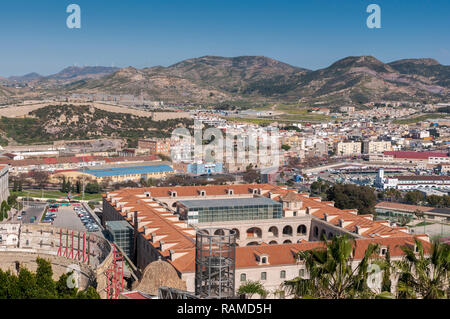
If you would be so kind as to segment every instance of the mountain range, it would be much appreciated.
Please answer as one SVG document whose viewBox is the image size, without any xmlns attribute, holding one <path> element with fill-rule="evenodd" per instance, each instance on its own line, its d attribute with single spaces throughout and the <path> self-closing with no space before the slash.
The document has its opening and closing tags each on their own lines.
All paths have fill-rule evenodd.
<svg viewBox="0 0 450 319">
<path fill-rule="evenodd" d="M 42 77 L 34 73 L 7 80 L 32 83 L 48 90 L 56 91 L 60 94 L 81 93 L 101 93 L 142 95 L 148 99 L 176 103 L 190 102 L 199 103 L 218 103 L 228 101 L 243 101 L 330 104 L 341 105 L 350 103 L 359 104 L 380 100 L 399 101 L 448 101 L 450 94 L 450 66 L 442 65 L 434 59 L 407 59 L 385 63 L 371 56 L 358 56 L 344 58 L 323 69 L 313 70 L 297 67 L 270 58 L 259 56 L 249 56 L 230 58 L 211 56 L 189 59 L 167 67 L 159 66 L 141 69 L 129 67 L 123 69 L 103 67 L 70 67 L 52 76 Z"/>
</svg>

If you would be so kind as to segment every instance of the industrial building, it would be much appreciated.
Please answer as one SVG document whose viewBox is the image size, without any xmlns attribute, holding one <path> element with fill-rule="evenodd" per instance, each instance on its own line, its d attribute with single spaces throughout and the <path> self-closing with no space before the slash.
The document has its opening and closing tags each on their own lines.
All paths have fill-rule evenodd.
<svg viewBox="0 0 450 319">
<path fill-rule="evenodd" d="M 104 182 L 117 183 L 129 181 L 139 182 L 142 179 L 158 179 L 166 177 L 174 173 L 173 168 L 168 165 L 147 165 L 145 166 L 132 166 L 130 167 L 124 166 L 112 168 L 94 169 L 73 170 L 61 171 L 57 171 L 52 177 L 53 180 L 57 181 L 59 177 L 63 176 L 69 179 L 85 178 L 100 183 Z"/>
</svg>

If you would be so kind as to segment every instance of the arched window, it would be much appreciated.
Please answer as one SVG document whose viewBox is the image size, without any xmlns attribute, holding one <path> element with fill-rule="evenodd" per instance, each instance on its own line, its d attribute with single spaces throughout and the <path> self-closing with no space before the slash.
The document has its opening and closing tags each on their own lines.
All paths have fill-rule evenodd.
<svg viewBox="0 0 450 319">
<path fill-rule="evenodd" d="M 268 231 L 270 236 L 273 237 L 278 237 L 278 228 L 275 226 L 271 226 L 273 227 L 270 227 Z"/>
<path fill-rule="evenodd" d="M 297 228 L 297 234 L 300 235 L 305 235 L 307 232 L 307 227 L 304 225 L 299 225 Z"/>
<path fill-rule="evenodd" d="M 283 236 L 292 236 L 293 232 L 292 227 L 288 225 L 284 227 L 283 230 Z"/>
<path fill-rule="evenodd" d="M 289 240 L 286 240 L 282 243 L 285 244 L 290 244 L 293 243 Z"/>
<path fill-rule="evenodd" d="M 240 280 L 241 282 L 245 282 L 246 280 L 246 274 L 244 273 L 240 275 Z"/>
<path fill-rule="evenodd" d="M 247 238 L 261 238 L 262 236 L 262 230 L 259 228 L 257 227 L 253 227 L 247 230 Z"/>
</svg>

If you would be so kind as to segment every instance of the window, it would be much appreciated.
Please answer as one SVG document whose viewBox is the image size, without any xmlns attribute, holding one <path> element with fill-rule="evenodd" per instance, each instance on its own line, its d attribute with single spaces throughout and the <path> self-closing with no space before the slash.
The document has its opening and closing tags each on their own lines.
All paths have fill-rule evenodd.
<svg viewBox="0 0 450 319">
<path fill-rule="evenodd" d="M 384 256 L 386 255 L 387 249 L 386 248 L 382 248 L 381 251 L 381 255 Z"/>
<path fill-rule="evenodd" d="M 304 269 L 300 269 L 299 272 L 299 276 L 303 278 L 305 273 L 305 270 Z"/>
<path fill-rule="evenodd" d="M 280 277 L 281 279 L 285 279 L 286 277 L 286 271 L 282 270 L 280 273 Z"/>
<path fill-rule="evenodd" d="M 241 282 L 245 282 L 246 280 L 246 274 L 244 273 L 240 275 L 240 280 Z"/>
<path fill-rule="evenodd" d="M 266 280 L 267 278 L 267 273 L 266 272 L 262 272 L 261 275 L 261 280 Z"/>
<path fill-rule="evenodd" d="M 261 260 L 262 265 L 263 264 L 266 264 L 267 262 L 267 258 L 265 257 L 264 256 Z"/>
</svg>

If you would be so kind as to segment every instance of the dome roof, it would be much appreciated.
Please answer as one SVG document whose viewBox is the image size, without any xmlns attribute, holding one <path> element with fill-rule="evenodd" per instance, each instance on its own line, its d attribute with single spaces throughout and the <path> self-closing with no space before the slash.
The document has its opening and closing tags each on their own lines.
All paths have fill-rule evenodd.
<svg viewBox="0 0 450 319">
<path fill-rule="evenodd" d="M 142 277 L 135 289 L 144 293 L 156 296 L 158 292 L 159 287 L 167 287 L 174 288 L 182 290 L 186 290 L 186 283 L 179 277 L 177 272 L 173 266 L 165 261 L 159 260 L 149 264 L 145 269 L 143 273 Z"/>
</svg>

